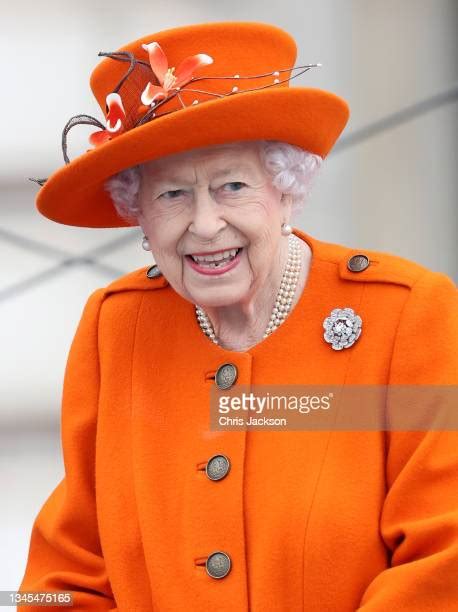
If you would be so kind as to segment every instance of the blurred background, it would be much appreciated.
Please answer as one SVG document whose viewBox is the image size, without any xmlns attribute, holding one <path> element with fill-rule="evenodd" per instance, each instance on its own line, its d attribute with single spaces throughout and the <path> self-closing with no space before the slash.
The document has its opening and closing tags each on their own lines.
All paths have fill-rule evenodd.
<svg viewBox="0 0 458 612">
<path fill-rule="evenodd" d="M 263 0 L 183 1 L 176 0 L 75 2 L 23 0 L 17 3 L 2 3 L 0 54 L 2 63 L 0 165 L 0 330 L 1 352 L 0 385 L 0 476 L 3 493 L 0 511 L 0 590 L 17 590 L 24 571 L 32 523 L 41 506 L 64 474 L 60 443 L 60 398 L 67 354 L 84 305 L 91 292 L 123 274 L 151 263 L 151 254 L 142 250 L 140 229 L 79 229 L 56 224 L 42 217 L 34 207 L 39 187 L 27 177 L 45 178 L 62 165 L 61 132 L 69 117 L 83 113 L 104 119 L 89 89 L 89 75 L 99 61 L 98 51 L 113 51 L 133 39 L 168 28 L 193 23 L 231 20 L 262 21 L 278 25 L 291 33 L 298 42 L 298 64 L 322 62 L 323 68 L 310 70 L 291 84 L 329 89 L 348 100 L 352 114 L 343 135 L 323 166 L 304 211 L 294 224 L 317 238 L 354 247 L 380 250 L 409 258 L 458 280 L 457 234 L 458 4 L 455 0 L 293 0 L 267 3 Z M 70 160 L 89 148 L 87 138 L 94 128 L 78 125 L 68 136 Z"/>
</svg>

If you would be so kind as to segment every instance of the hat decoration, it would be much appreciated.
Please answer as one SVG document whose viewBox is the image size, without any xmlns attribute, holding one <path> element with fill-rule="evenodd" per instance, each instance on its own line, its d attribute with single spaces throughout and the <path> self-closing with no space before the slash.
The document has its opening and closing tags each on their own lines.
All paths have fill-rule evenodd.
<svg viewBox="0 0 458 612">
<path fill-rule="evenodd" d="M 161 117 L 199 103 L 204 103 L 207 99 L 218 98 L 264 89 L 285 83 L 299 76 L 314 67 L 321 67 L 320 63 L 295 66 L 255 75 L 194 76 L 194 73 L 203 69 L 214 61 L 210 55 L 202 53 L 185 57 L 176 67 L 170 67 L 166 54 L 158 42 L 152 42 L 141 45 L 149 61 L 139 59 L 130 51 L 99 52 L 97 56 L 105 56 L 118 61 L 129 62 L 129 68 L 114 88 L 106 97 L 106 118 L 105 125 L 97 119 L 89 115 L 82 114 L 71 117 L 66 124 L 62 133 L 62 148 L 65 164 L 69 164 L 70 160 L 67 153 L 67 134 L 74 125 L 94 125 L 100 129 L 89 135 L 89 142 L 93 148 L 97 148 L 131 130 L 153 120 L 157 121 Z M 210 91 L 195 88 L 193 84 L 207 80 L 228 80 L 235 83 L 229 91 Z M 125 86 L 138 88 L 137 106 L 126 111 L 120 91 Z M 255 87 L 243 89 L 239 86 L 243 80 L 264 79 L 273 76 L 272 82 Z M 162 106 L 176 97 L 179 103 L 176 108 L 158 113 Z M 144 76 L 145 70 L 148 70 L 148 82 L 141 92 L 140 81 L 140 72 Z M 48 178 L 28 178 L 42 187 Z M 290 74 L 284 78 L 279 78 L 284 71 Z M 188 99 L 190 93 L 193 100 Z M 201 94 L 200 99 L 195 94 Z"/>
</svg>

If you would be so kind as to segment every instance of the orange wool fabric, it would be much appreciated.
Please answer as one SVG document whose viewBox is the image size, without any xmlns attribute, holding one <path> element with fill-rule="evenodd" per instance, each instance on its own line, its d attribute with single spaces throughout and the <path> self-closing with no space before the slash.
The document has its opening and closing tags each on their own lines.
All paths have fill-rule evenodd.
<svg viewBox="0 0 458 612">
<path fill-rule="evenodd" d="M 240 374 L 236 384 L 458 384 L 458 292 L 451 278 L 394 255 L 323 242 L 295 228 L 294 232 L 309 243 L 314 254 L 305 290 L 286 322 L 270 336 L 246 352 L 229 351 L 211 343 L 198 326 L 193 305 L 177 294 L 162 276 L 149 280 L 142 268 L 91 294 L 71 348 L 65 376 L 62 411 L 62 434 L 66 475 L 45 503 L 34 523 L 27 566 L 20 590 L 72 590 L 76 610 L 236 612 L 319 612 L 456 611 L 458 598 L 458 431 L 209 431 L 209 399 L 215 371 L 223 362 L 235 363 Z M 349 348 L 335 352 L 323 339 L 322 321 L 335 307 L 351 307 L 363 318 L 362 336 Z M 206 573 L 204 561 L 216 549 L 231 556 L 232 568 L 226 578 L 214 579 Z M 203 470 L 207 459 L 218 452 L 229 456 L 232 468 L 224 480 L 210 481 Z M 348 258 L 362 251 L 371 259 L 369 267 L 358 274 L 347 269 Z"/>
</svg>

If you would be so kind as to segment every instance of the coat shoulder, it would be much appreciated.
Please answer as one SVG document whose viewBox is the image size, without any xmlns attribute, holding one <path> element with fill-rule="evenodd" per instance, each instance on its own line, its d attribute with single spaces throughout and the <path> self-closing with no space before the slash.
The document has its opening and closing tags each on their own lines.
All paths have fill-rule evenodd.
<svg viewBox="0 0 458 612">
<path fill-rule="evenodd" d="M 126 274 L 116 279 L 107 285 L 104 290 L 106 296 L 117 293 L 128 291 L 148 291 L 163 288 L 168 286 L 168 282 L 159 270 L 158 265 L 153 265 L 140 268 Z"/>
<path fill-rule="evenodd" d="M 411 288 L 419 281 L 437 276 L 445 277 L 446 275 L 439 272 L 435 272 L 423 265 L 409 259 L 387 252 L 363 248 L 352 247 L 339 244 L 320 241 L 317 251 L 317 256 L 335 264 L 341 279 L 358 282 L 368 282 L 391 283 Z"/>
</svg>

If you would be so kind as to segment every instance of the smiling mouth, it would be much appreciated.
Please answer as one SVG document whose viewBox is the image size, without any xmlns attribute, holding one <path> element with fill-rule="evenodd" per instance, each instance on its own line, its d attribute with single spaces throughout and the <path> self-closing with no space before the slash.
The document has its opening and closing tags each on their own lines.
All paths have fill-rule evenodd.
<svg viewBox="0 0 458 612">
<path fill-rule="evenodd" d="M 185 256 L 198 265 L 211 269 L 216 269 L 224 266 L 233 261 L 242 250 L 243 246 L 238 248 L 229 249 L 209 254 L 193 255 L 189 254 Z"/>
</svg>

